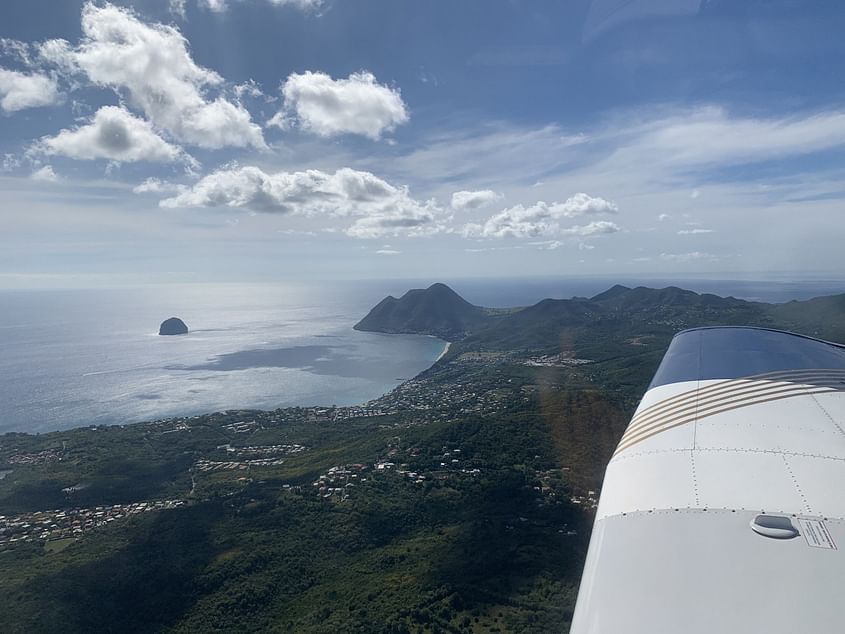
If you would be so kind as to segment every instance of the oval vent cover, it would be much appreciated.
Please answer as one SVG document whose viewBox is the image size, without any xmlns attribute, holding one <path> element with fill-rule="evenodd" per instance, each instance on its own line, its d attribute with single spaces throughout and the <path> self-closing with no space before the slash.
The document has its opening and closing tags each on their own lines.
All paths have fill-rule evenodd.
<svg viewBox="0 0 845 634">
<path fill-rule="evenodd" d="M 764 536 L 777 539 L 790 539 L 799 535 L 799 531 L 793 525 L 789 517 L 762 514 L 755 517 L 750 524 L 752 529 L 757 533 Z"/>
</svg>

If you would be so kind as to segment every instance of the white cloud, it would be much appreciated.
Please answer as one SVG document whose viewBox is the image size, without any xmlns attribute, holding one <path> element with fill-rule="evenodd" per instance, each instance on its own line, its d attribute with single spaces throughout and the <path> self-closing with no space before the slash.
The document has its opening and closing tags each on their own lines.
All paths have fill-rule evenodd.
<svg viewBox="0 0 845 634">
<path fill-rule="evenodd" d="M 577 148 L 567 147 L 562 138 L 580 134 L 557 126 L 527 128 L 500 123 L 463 127 L 438 133 L 420 142 L 415 150 L 391 159 L 391 172 L 406 180 L 471 183 L 484 179 L 506 189 L 510 198 L 533 195 L 526 190 L 541 174 L 546 191 L 591 190 L 611 187 L 617 199 L 626 201 L 630 214 L 657 216 L 662 208 L 682 210 L 694 200 L 699 204 L 706 194 L 711 209 L 727 202 L 727 195 L 739 194 L 735 201 L 739 210 L 749 205 L 749 183 L 757 179 L 753 176 L 738 180 L 735 173 L 721 186 L 715 187 L 726 166 L 790 158 L 845 146 L 845 109 L 768 118 L 739 117 L 717 107 L 701 107 L 674 109 L 649 108 L 645 110 L 630 110 L 622 116 L 610 116 L 600 124 L 584 132 Z M 795 189 L 806 185 L 806 178 L 796 179 Z M 692 200 L 690 193 L 698 187 L 701 197 Z M 810 170 L 800 165 L 794 166 L 807 176 Z M 713 182 L 713 186 L 702 187 L 701 182 Z"/>
<path fill-rule="evenodd" d="M 58 176 L 50 165 L 46 165 L 36 170 L 31 174 L 30 178 L 34 180 L 46 182 L 55 182 L 59 180 Z"/>
<path fill-rule="evenodd" d="M 678 253 L 661 253 L 659 257 L 663 260 L 673 262 L 686 262 L 704 260 L 717 261 L 718 257 L 712 254 L 695 251 L 696 252 Z"/>
<path fill-rule="evenodd" d="M 265 96 L 258 83 L 254 79 L 250 79 L 233 87 L 234 92 L 239 99 L 243 99 L 244 95 L 256 98 Z"/>
<path fill-rule="evenodd" d="M 705 107 L 648 123 L 641 128 L 643 137 L 638 144 L 650 146 L 652 150 L 663 154 L 664 161 L 681 165 L 733 164 L 773 159 L 782 156 L 797 155 L 827 149 L 845 144 L 845 113 L 833 111 L 809 116 L 775 119 L 734 118 L 721 107 Z"/>
<path fill-rule="evenodd" d="M 441 225 L 434 224 L 435 217 L 433 209 L 417 205 L 399 211 L 375 214 L 371 216 L 359 218 L 346 231 L 347 235 L 358 238 L 371 239 L 382 238 L 388 236 L 407 235 L 413 237 L 418 237 L 432 235 L 443 230 Z"/>
<path fill-rule="evenodd" d="M 693 229 L 688 229 L 676 231 L 678 235 L 690 235 L 707 234 L 715 232 L 711 229 L 698 228 Z"/>
<path fill-rule="evenodd" d="M 576 226 L 560 230 L 560 235 L 586 237 L 590 236 L 614 233 L 621 231 L 620 227 L 614 223 L 609 221 L 593 221 L 586 225 Z"/>
<path fill-rule="evenodd" d="M 169 182 L 153 177 L 146 179 L 141 183 L 133 188 L 132 192 L 137 194 L 152 193 L 159 194 L 168 193 L 179 193 L 188 189 L 183 185 Z"/>
<path fill-rule="evenodd" d="M 662 222 L 671 218 L 670 214 L 662 213 L 658 215 L 658 221 Z"/>
<path fill-rule="evenodd" d="M 585 193 L 577 193 L 562 204 L 554 203 L 552 207 L 560 205 L 559 210 L 553 212 L 569 218 L 586 215 L 605 213 L 618 213 L 618 208 L 616 204 L 599 197 L 592 197 Z"/>
<path fill-rule="evenodd" d="M 420 235 L 441 230 L 434 222 L 439 209 L 433 200 L 421 202 L 410 197 L 407 187 L 395 186 L 368 172 L 342 168 L 331 174 L 319 170 L 267 173 L 256 167 L 234 165 L 209 174 L 189 189 L 160 203 L 161 207 L 225 207 L 246 209 L 258 212 L 315 216 L 354 217 L 355 221 L 347 230 L 347 234 L 355 237 L 370 238 L 399 234 Z"/>
<path fill-rule="evenodd" d="M 294 236 L 302 236 L 313 237 L 317 235 L 314 231 L 305 230 L 297 229 L 281 229 L 276 232 L 283 235 Z"/>
<path fill-rule="evenodd" d="M 473 191 L 462 190 L 453 193 L 451 197 L 451 208 L 458 211 L 478 209 L 488 205 L 502 198 L 502 194 L 489 190 L 477 190 Z"/>
<path fill-rule="evenodd" d="M 3 156 L 2 161 L 0 161 L 0 172 L 9 172 L 13 171 L 21 166 L 22 161 L 18 157 L 13 154 L 9 153 L 5 153 Z"/>
<path fill-rule="evenodd" d="M 481 253 L 495 251 L 504 251 L 519 250 L 523 249 L 523 245 L 511 245 L 509 246 L 497 246 L 485 247 L 469 248 L 465 248 L 464 251 L 468 253 Z"/>
<path fill-rule="evenodd" d="M 551 203 L 540 201 L 526 208 L 520 204 L 497 213 L 482 225 L 473 223 L 465 226 L 463 234 L 473 237 L 488 237 L 501 238 L 505 237 L 526 238 L 559 235 L 588 235 L 611 232 L 611 226 L 619 230 L 615 224 L 607 222 L 592 222 L 587 226 L 562 229 L 559 223 L 561 219 L 604 213 L 616 213 L 619 209 L 614 203 L 598 197 L 592 197 L 584 193 L 578 193 L 562 203 L 557 202 Z"/>
<path fill-rule="evenodd" d="M 156 127 L 166 131 L 179 141 L 206 148 L 215 149 L 228 146 L 265 148 L 260 127 L 251 121 L 250 114 L 239 104 L 220 96 L 211 99 L 207 94 L 208 88 L 220 88 L 224 82 L 218 74 L 195 63 L 190 54 L 187 41 L 175 27 L 161 24 L 145 24 L 132 11 L 109 4 L 98 6 L 89 2 L 82 9 L 82 40 L 77 48 L 62 40 L 51 40 L 41 45 L 41 57 L 63 68 L 80 70 L 95 85 L 109 87 L 126 97 L 128 105 L 143 112 Z"/>
<path fill-rule="evenodd" d="M 580 227 L 574 227 L 563 232 L 563 235 L 586 236 L 602 233 L 611 233 L 621 230 L 613 223 L 604 223 L 600 222 Z M 560 240 L 545 240 L 543 241 L 529 242 L 528 245 L 537 247 L 538 250 L 557 250 L 567 243 Z M 596 246 L 583 242 L 578 242 L 577 247 L 579 251 L 588 250 L 593 250 Z"/>
<path fill-rule="evenodd" d="M 376 254 L 383 255 L 396 255 L 401 254 L 401 251 L 400 251 L 393 249 L 381 249 L 376 251 Z"/>
<path fill-rule="evenodd" d="M 169 11 L 173 14 L 178 16 L 185 20 L 186 17 L 186 4 L 187 0 L 169 0 Z"/>
<path fill-rule="evenodd" d="M 29 67 L 31 61 L 31 47 L 28 43 L 10 38 L 0 38 L 0 55 L 19 60 Z"/>
<path fill-rule="evenodd" d="M 52 77 L 37 73 L 27 74 L 0 68 L 0 109 L 7 113 L 14 112 L 28 108 L 53 105 L 59 102 L 60 95 L 56 81 Z"/>
<path fill-rule="evenodd" d="M 82 160 L 107 159 L 119 162 L 149 161 L 158 162 L 171 162 L 179 160 L 191 161 L 181 149 L 168 143 L 156 134 L 148 122 L 134 116 L 123 108 L 115 106 L 104 106 L 98 110 L 88 123 L 72 129 L 63 130 L 53 137 L 44 137 L 36 144 L 34 149 L 48 155 L 59 155 Z"/>
<path fill-rule="evenodd" d="M 547 241 L 542 241 L 527 243 L 531 246 L 535 246 L 540 250 L 555 250 L 559 248 L 564 245 L 564 242 L 557 240 L 545 240 Z"/>
<path fill-rule="evenodd" d="M 267 0 L 272 4 L 278 6 L 284 6 L 288 5 L 305 10 L 311 10 L 320 8 L 324 4 L 324 0 Z"/>
<path fill-rule="evenodd" d="M 320 8 L 324 5 L 324 0 L 268 0 L 266 1 L 275 6 L 291 6 L 306 11 L 312 11 Z M 198 0 L 198 5 L 213 12 L 221 13 L 227 11 L 229 4 L 229 0 Z"/>
<path fill-rule="evenodd" d="M 291 74 L 281 87 L 285 106 L 269 120 L 268 125 L 285 129 L 295 124 L 304 130 L 326 138 L 344 134 L 356 134 L 377 140 L 386 132 L 391 132 L 398 126 L 408 121 L 408 113 L 398 90 L 379 84 L 373 74 L 365 71 L 352 74 L 346 79 L 335 80 L 325 73 L 308 71 L 302 74 Z"/>
</svg>

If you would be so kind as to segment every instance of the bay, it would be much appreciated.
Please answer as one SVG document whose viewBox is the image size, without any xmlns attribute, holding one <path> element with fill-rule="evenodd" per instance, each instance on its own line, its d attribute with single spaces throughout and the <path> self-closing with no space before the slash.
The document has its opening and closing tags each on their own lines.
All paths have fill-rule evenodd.
<svg viewBox="0 0 845 634">
<path fill-rule="evenodd" d="M 445 343 L 432 337 L 357 333 L 351 327 L 388 293 L 398 297 L 410 288 L 427 286 L 435 280 L 358 281 L 269 284 L 199 284 L 89 290 L 0 290 L 0 433 L 12 431 L 42 432 L 88 425 L 120 424 L 229 409 L 358 404 L 378 397 L 430 366 L 443 351 Z M 633 279 L 552 276 L 526 279 L 458 279 L 445 281 L 473 304 L 501 307 L 529 305 L 547 297 L 593 296 L 616 283 L 662 287 L 668 285 L 759 301 L 782 302 L 845 291 L 841 280 L 793 280 Z M 187 336 L 163 337 L 156 334 L 160 322 L 173 315 L 184 319 L 191 330 Z"/>
</svg>

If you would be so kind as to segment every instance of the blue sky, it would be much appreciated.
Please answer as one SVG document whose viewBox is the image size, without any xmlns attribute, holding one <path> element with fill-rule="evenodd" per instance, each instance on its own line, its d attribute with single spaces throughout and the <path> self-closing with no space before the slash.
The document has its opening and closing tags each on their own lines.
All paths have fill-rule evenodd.
<svg viewBox="0 0 845 634">
<path fill-rule="evenodd" d="M 845 161 L 845 9 L 833 2 L 653 0 L 534 1 L 274 0 L 151 0 L 128 2 L 5 0 L 0 12 L 0 287 L 361 277 L 438 277 L 541 275 L 678 275 L 692 273 L 754 277 L 766 272 L 838 274 L 845 266 L 845 250 L 841 249 Z"/>
</svg>

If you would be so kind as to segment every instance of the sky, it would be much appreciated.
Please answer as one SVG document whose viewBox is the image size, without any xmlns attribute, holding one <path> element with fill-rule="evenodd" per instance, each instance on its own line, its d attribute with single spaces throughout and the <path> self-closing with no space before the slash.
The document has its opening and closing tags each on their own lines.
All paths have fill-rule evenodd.
<svg viewBox="0 0 845 634">
<path fill-rule="evenodd" d="M 845 4 L 791 0 L 258 0 L 170 0 L 104 1 L 4 0 L 0 5 L 0 288 L 118 285 L 177 282 L 612 275 L 835 276 L 845 271 L 842 221 L 845 199 Z"/>
</svg>

